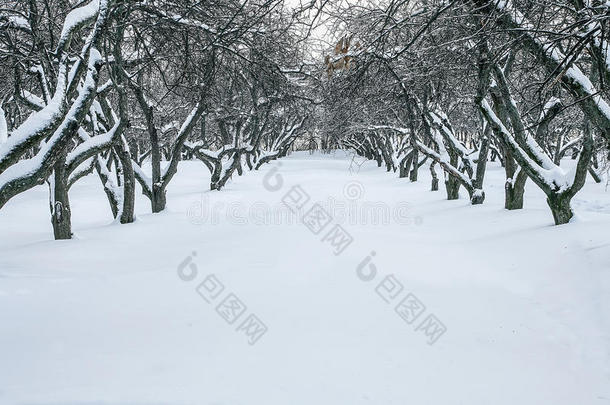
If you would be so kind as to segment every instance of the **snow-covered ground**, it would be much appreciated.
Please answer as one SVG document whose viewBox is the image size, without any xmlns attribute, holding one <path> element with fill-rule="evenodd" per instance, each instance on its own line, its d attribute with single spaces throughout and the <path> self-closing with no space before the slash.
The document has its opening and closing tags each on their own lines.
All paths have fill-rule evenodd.
<svg viewBox="0 0 610 405">
<path fill-rule="evenodd" d="M 0 211 L 0 404 L 206 404 L 213 405 L 466 404 L 610 404 L 610 193 L 603 184 L 589 182 L 573 202 L 579 218 L 569 225 L 555 227 L 541 192 L 529 182 L 524 211 L 503 211 L 503 168 L 490 163 L 485 187 L 488 200 L 481 206 L 470 206 L 466 198 L 447 202 L 444 191 L 430 192 L 429 172 L 424 168 L 415 184 L 366 162 L 358 170 L 344 153 L 329 155 L 298 153 L 232 180 L 222 192 L 205 191 L 210 181 L 206 168 L 198 162 L 182 162 L 168 193 L 168 211 L 153 216 L 146 198 L 138 194 L 136 224 L 115 225 L 97 176 L 86 177 L 70 191 L 76 240 L 53 242 L 45 187 L 41 186 L 15 198 Z M 302 223 L 281 201 L 296 202 L 299 196 L 305 213 L 318 201 L 325 212 L 316 211 L 324 221 Z M 331 243 L 341 228 L 350 244 Z"/>
</svg>

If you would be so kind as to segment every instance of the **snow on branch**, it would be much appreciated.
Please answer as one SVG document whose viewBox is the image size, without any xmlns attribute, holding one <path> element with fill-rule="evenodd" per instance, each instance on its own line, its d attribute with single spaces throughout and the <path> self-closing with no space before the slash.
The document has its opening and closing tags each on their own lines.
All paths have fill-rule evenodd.
<svg viewBox="0 0 610 405">
<path fill-rule="evenodd" d="M 99 34 L 107 16 L 107 0 L 96 0 L 96 15 L 98 16 L 95 27 L 90 33 L 81 51 L 81 57 L 76 60 L 69 70 L 69 59 L 67 53 L 61 52 L 59 66 L 57 72 L 56 85 L 53 96 L 43 108 L 31 114 L 22 124 L 12 131 L 7 141 L 0 148 L 0 174 L 16 163 L 23 154 L 31 148 L 37 146 L 43 139 L 56 131 L 66 116 L 67 95 L 75 88 L 80 81 L 80 74 L 83 69 L 83 64 L 80 60 L 93 62 L 98 66 L 102 62 L 99 52 L 95 51 L 92 58 L 92 45 Z M 85 65 L 90 70 L 91 66 Z M 84 85 L 87 85 L 87 78 Z"/>
<path fill-rule="evenodd" d="M 553 114 L 553 110 L 562 106 L 561 100 L 558 98 L 553 96 L 546 102 L 541 111 L 540 117 L 539 118 L 539 122 L 542 122 L 546 120 Z"/>
<path fill-rule="evenodd" d="M 73 171 L 69 174 L 67 183 L 68 189 L 75 183 L 80 179 L 86 176 L 92 172 L 95 166 L 96 161 L 95 158 L 89 158 L 76 167 Z"/>
<path fill-rule="evenodd" d="M 0 15 L 0 27 L 8 29 L 14 29 L 23 31 L 27 33 L 31 33 L 31 28 L 29 23 L 25 17 L 14 15 Z"/>
<path fill-rule="evenodd" d="M 87 74 L 76 99 L 58 127 L 47 142 L 42 145 L 39 151 L 33 158 L 22 160 L 9 167 L 0 174 L 0 208 L 10 199 L 16 195 L 35 186 L 45 180 L 52 170 L 53 166 L 72 137 L 77 131 L 85 117 L 95 96 L 99 69 L 102 63 L 102 58 L 98 51 L 92 47 L 90 53 Z"/>
<path fill-rule="evenodd" d="M 555 164 L 547 157 L 543 164 L 536 161 L 530 155 L 532 154 L 537 156 L 540 148 L 530 134 L 526 134 L 526 138 L 524 142 L 518 142 L 497 116 L 487 101 L 483 99 L 480 105 L 482 113 L 494 131 L 510 148 L 514 153 L 515 158 L 521 167 L 525 169 L 532 180 L 540 187 L 546 190 L 554 190 L 558 192 L 565 191 L 572 185 L 573 175 L 570 179 L 565 171 Z"/>
<path fill-rule="evenodd" d="M 82 26 L 94 20 L 100 10 L 100 0 L 93 0 L 86 5 L 76 8 L 69 12 L 64 21 L 62 31 L 59 38 L 56 52 L 57 54 L 68 46 L 71 38 L 72 33 Z"/>
<path fill-rule="evenodd" d="M 39 111 L 44 108 L 45 104 L 43 99 L 25 89 L 21 89 L 21 93 L 19 96 L 25 103 L 35 111 Z"/>
<path fill-rule="evenodd" d="M 474 191 L 474 187 L 471 179 L 452 165 L 448 159 L 448 155 L 443 155 L 436 152 L 430 148 L 420 141 L 417 141 L 417 146 L 420 151 L 431 158 L 435 161 L 440 164 L 443 169 L 455 177 L 459 179 L 460 183 L 472 194 Z"/>
<path fill-rule="evenodd" d="M 550 40 L 546 42 L 536 34 L 538 31 L 513 4 L 510 0 L 493 0 L 490 4 L 498 11 L 502 13 L 501 22 L 517 35 L 519 35 L 525 46 L 531 53 L 540 57 L 548 71 L 552 73 L 561 73 L 560 78 L 565 87 L 573 93 L 584 113 L 598 126 L 603 129 L 600 133 L 610 141 L 610 107 L 599 91 L 585 74 L 560 51 L 556 42 Z"/>
<path fill-rule="evenodd" d="M 66 97 L 66 85 L 67 61 L 64 59 L 60 64 L 55 92 L 53 97 L 50 102 L 39 111 L 33 113 L 18 127 L 12 131 L 7 142 L 0 147 L 0 174 L 19 159 L 27 149 L 36 145 L 42 140 L 49 131 L 57 126 L 64 116 L 64 109 L 63 105 Z"/>
<path fill-rule="evenodd" d="M 438 109 L 436 112 L 432 111 L 428 111 L 428 116 L 431 121 L 429 125 L 437 128 L 438 132 L 442 137 L 459 156 L 468 170 L 471 170 L 477 157 L 475 151 L 469 150 L 466 147 L 462 142 L 458 140 L 454 133 L 453 129 L 446 114 Z"/>
<path fill-rule="evenodd" d="M 272 143 L 270 149 L 257 151 L 257 160 L 254 169 L 258 170 L 263 164 L 268 163 L 283 156 L 290 147 L 296 138 L 295 133 L 301 129 L 306 121 L 307 117 L 304 117 L 299 120 L 297 119 L 291 123 L 287 121 L 282 124 L 281 130 Z"/>
<path fill-rule="evenodd" d="M 110 147 L 117 139 L 121 132 L 120 128 L 122 128 L 120 119 L 107 133 L 91 137 L 87 134 L 82 134 L 83 128 L 79 129 L 79 133 L 81 133 L 81 138 L 85 135 L 90 138 L 80 144 L 66 156 L 66 160 L 67 172 L 69 173 L 76 169 L 82 162 Z"/>
<path fill-rule="evenodd" d="M 152 186 L 153 188 L 152 180 L 142 169 L 135 161 L 132 161 L 132 167 L 134 171 L 134 175 L 136 179 L 141 186 L 144 194 L 151 198 L 152 196 Z"/>
</svg>

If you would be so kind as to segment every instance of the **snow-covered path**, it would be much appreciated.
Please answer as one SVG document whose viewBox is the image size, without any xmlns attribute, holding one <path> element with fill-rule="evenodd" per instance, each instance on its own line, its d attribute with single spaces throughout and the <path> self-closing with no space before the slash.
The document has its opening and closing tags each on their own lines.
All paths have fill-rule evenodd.
<svg viewBox="0 0 610 405">
<path fill-rule="evenodd" d="M 233 180 L 223 192 L 204 192 L 210 176 L 198 162 L 184 162 L 169 189 L 167 212 L 152 215 L 146 198 L 138 195 L 136 224 L 114 225 L 98 179 L 89 175 L 70 192 L 76 240 L 52 242 L 45 187 L 39 187 L 12 200 L 0 213 L 0 404 L 263 404 L 267 405 L 356 404 L 610 404 L 610 192 L 590 182 L 574 201 L 580 219 L 575 223 L 555 228 L 541 193 L 530 183 L 526 192 L 526 209 L 514 213 L 503 210 L 503 169 L 491 164 L 486 182 L 487 200 L 483 206 L 471 207 L 466 199 L 445 201 L 444 191 L 430 192 L 428 171 L 422 169 L 420 181 L 412 184 L 367 162 L 357 169 L 346 155 L 311 155 L 299 153 Z M 281 201 L 295 201 L 296 192 L 308 196 L 304 213 L 319 202 L 329 223 L 321 230 L 316 221 L 309 230 Z M 338 224 L 352 242 L 347 246 L 334 242 Z"/>
</svg>

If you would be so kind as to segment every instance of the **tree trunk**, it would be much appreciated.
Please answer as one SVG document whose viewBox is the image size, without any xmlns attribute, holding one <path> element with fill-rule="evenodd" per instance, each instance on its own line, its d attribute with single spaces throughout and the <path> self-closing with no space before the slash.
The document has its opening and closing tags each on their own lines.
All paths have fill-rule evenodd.
<svg viewBox="0 0 610 405">
<path fill-rule="evenodd" d="M 460 184 L 458 180 L 454 177 L 448 174 L 446 174 L 447 178 L 446 177 L 445 183 L 447 195 L 447 199 L 450 200 L 455 200 L 459 198 L 459 192 Z"/>
<path fill-rule="evenodd" d="M 212 178 L 211 189 L 214 190 L 219 190 L 224 187 L 227 182 L 232 176 L 232 175 L 241 165 L 241 161 L 238 153 L 232 154 L 233 161 L 230 166 L 221 177 L 222 163 L 218 166 L 218 171 L 217 175 L 212 174 Z"/>
<path fill-rule="evenodd" d="M 431 187 L 431 191 L 438 191 L 439 189 L 439 181 L 438 176 L 434 168 L 435 164 L 437 163 L 433 161 L 430 166 L 430 170 L 432 178 Z"/>
<path fill-rule="evenodd" d="M 558 194 L 551 195 L 547 197 L 547 202 L 552 212 L 555 221 L 555 225 L 559 225 L 568 223 L 574 214 L 570 204 L 571 197 L 568 196 L 564 193 Z"/>
<path fill-rule="evenodd" d="M 234 157 L 234 159 L 238 162 L 236 168 L 237 171 L 239 176 L 242 176 L 243 174 L 242 160 L 242 156 L 241 153 L 236 153 Z"/>
<path fill-rule="evenodd" d="M 483 190 L 483 183 L 486 170 L 487 161 L 489 150 L 489 138 L 491 131 L 490 127 L 488 126 L 484 137 L 481 141 L 479 148 L 479 155 L 477 164 L 476 169 L 475 177 L 473 181 L 474 191 L 471 197 L 471 202 L 473 205 L 482 204 L 485 198 L 485 194 Z"/>
<path fill-rule="evenodd" d="M 139 161 L 140 152 L 140 148 L 139 147 L 138 142 L 136 139 L 132 139 L 130 143 L 130 149 L 131 155 L 133 160 L 137 162 Z"/>
<path fill-rule="evenodd" d="M 589 169 L 588 170 L 591 176 L 596 183 L 601 183 L 602 181 L 602 179 L 593 167 L 589 167 Z"/>
<path fill-rule="evenodd" d="M 408 169 L 404 163 L 399 166 L 399 178 L 404 178 L 408 176 Z"/>
<path fill-rule="evenodd" d="M 409 178 L 411 182 L 416 182 L 418 178 L 419 160 L 419 156 L 418 149 L 414 149 L 414 156 L 411 167 Z"/>
<path fill-rule="evenodd" d="M 151 204 L 153 213 L 158 213 L 164 210 L 166 205 L 166 190 L 159 184 L 153 183 L 152 187 Z"/>
<path fill-rule="evenodd" d="M 508 181 L 505 184 L 505 209 L 510 210 L 523 209 L 523 199 L 524 189 L 519 189 L 515 187 Z"/>
<path fill-rule="evenodd" d="M 559 133 L 557 137 L 556 144 L 555 153 L 553 159 L 553 160 L 556 165 L 560 165 L 561 155 L 561 150 L 563 142 L 563 133 Z M 588 119 L 587 121 L 586 119 L 584 124 L 585 128 L 588 128 Z"/>
<path fill-rule="evenodd" d="M 387 147 L 385 143 L 382 143 L 379 148 L 381 152 L 380 152 L 382 159 L 385 164 L 386 168 L 386 171 L 389 172 L 393 170 L 393 166 L 392 161 L 388 152 Z"/>
<path fill-rule="evenodd" d="M 253 170 L 255 168 L 255 164 L 251 161 L 253 161 L 253 154 L 251 153 L 246 153 L 246 163 L 248 167 L 249 170 Z"/>
<path fill-rule="evenodd" d="M 483 190 L 481 189 L 476 189 L 472 195 L 470 196 L 471 198 L 471 204 L 474 205 L 482 204 L 484 202 L 485 198 L 485 194 Z"/>
<path fill-rule="evenodd" d="M 210 185 L 210 189 L 213 190 L 217 190 L 219 189 L 218 184 L 220 177 L 222 169 L 222 162 L 219 158 L 219 160 L 213 162 L 213 170 L 211 174 Z"/>
<path fill-rule="evenodd" d="M 65 163 L 66 153 L 64 152 L 63 156 L 54 164 L 53 185 L 51 200 L 51 205 L 52 223 L 55 240 L 72 239 L 71 222 L 71 216 L 66 173 L 65 168 Z"/>
<path fill-rule="evenodd" d="M 415 152 L 410 152 L 408 156 L 403 159 L 399 167 L 399 178 L 404 178 L 408 176 L 409 174 L 409 170 L 412 164 L 413 158 L 413 153 Z"/>
<path fill-rule="evenodd" d="M 152 189 L 151 204 L 153 213 L 157 213 L 163 211 L 165 208 L 166 201 L 165 196 L 165 191 L 161 185 L 161 151 L 158 142 L 158 138 L 156 128 L 154 128 L 154 124 L 151 124 L 152 130 L 149 131 L 150 135 L 152 152 L 151 153 L 152 175 Z"/>
<path fill-rule="evenodd" d="M 527 179 L 527 174 L 521 170 L 517 174 L 514 179 L 511 179 L 511 181 L 507 180 L 505 184 L 505 209 L 512 210 L 519 209 L 523 209 L 523 201 L 525 188 L 525 184 Z"/>
<path fill-rule="evenodd" d="M 122 210 L 120 218 L 120 223 L 124 224 L 127 223 L 132 223 L 134 220 L 135 196 L 135 178 L 130 156 L 131 156 L 130 151 L 125 149 L 125 147 L 118 146 L 114 148 L 122 165 L 123 181 L 123 197 Z"/>
</svg>

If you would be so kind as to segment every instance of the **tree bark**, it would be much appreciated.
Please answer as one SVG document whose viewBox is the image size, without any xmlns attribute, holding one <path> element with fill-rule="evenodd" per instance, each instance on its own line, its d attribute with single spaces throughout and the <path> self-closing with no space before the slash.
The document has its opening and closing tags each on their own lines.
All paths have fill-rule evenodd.
<svg viewBox="0 0 610 405">
<path fill-rule="evenodd" d="M 123 139 L 122 146 L 116 146 L 115 150 L 122 166 L 123 180 L 123 196 L 122 211 L 119 219 L 121 224 L 132 223 L 134 220 L 135 198 L 135 178 L 130 151 L 126 148 L 126 144 Z"/>
<path fill-rule="evenodd" d="M 570 204 L 571 196 L 562 193 L 560 194 L 552 194 L 547 197 L 547 202 L 552 212 L 555 223 L 556 225 L 567 224 L 574 215 L 573 211 Z"/>
<path fill-rule="evenodd" d="M 508 179 L 505 184 L 505 209 L 512 210 L 519 209 L 523 209 L 523 201 L 525 188 L 525 184 L 527 179 L 527 174 L 521 170 L 514 177 L 514 172 L 513 175 L 514 178 Z"/>
<path fill-rule="evenodd" d="M 596 183 L 601 183 L 602 181 L 602 179 L 593 167 L 589 167 L 589 169 L 588 170 L 591 176 Z"/>
<path fill-rule="evenodd" d="M 459 198 L 459 194 L 460 182 L 454 176 L 447 174 L 446 173 L 445 187 L 446 185 L 447 199 L 450 200 L 455 200 Z"/>
<path fill-rule="evenodd" d="M 409 178 L 411 182 L 416 182 L 418 178 L 419 160 L 419 156 L 418 149 L 414 149 L 414 155 L 412 163 L 412 166 L 409 174 Z"/>
<path fill-rule="evenodd" d="M 71 213 L 68 192 L 67 176 L 65 164 L 66 150 L 63 154 L 56 162 L 54 166 L 53 179 L 53 187 L 50 207 L 53 230 L 55 239 L 57 240 L 72 239 L 71 218 Z"/>
<path fill-rule="evenodd" d="M 438 176 L 434 167 L 436 164 L 435 160 L 434 162 L 433 160 L 430 166 L 430 170 L 432 178 L 431 185 L 431 191 L 438 191 L 439 189 L 439 181 Z"/>
<path fill-rule="evenodd" d="M 414 151 L 411 151 L 408 156 L 403 159 L 399 167 L 399 178 L 404 178 L 408 176 L 409 174 L 409 170 L 412 165 L 414 153 Z"/>
<path fill-rule="evenodd" d="M 166 205 L 166 191 L 161 185 L 157 183 L 153 183 L 152 187 L 151 204 L 153 213 L 158 213 L 164 210 Z"/>
</svg>

